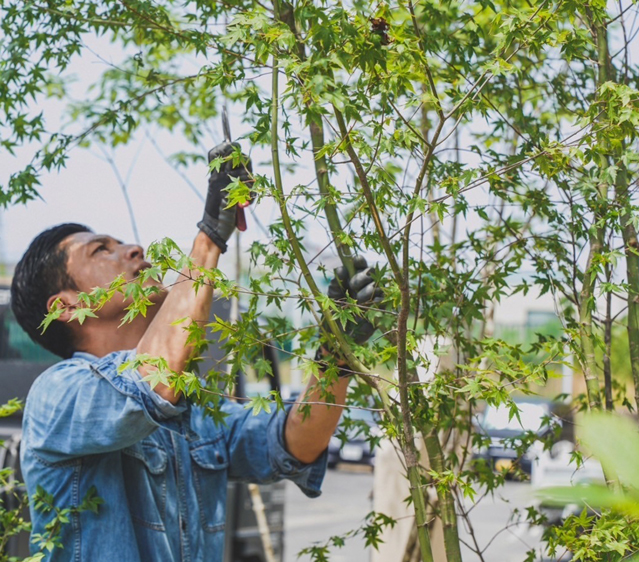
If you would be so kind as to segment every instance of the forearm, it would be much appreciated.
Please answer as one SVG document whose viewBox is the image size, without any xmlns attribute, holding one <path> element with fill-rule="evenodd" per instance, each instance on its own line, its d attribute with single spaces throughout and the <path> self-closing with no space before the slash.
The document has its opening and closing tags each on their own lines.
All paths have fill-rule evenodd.
<svg viewBox="0 0 639 562">
<path fill-rule="evenodd" d="M 181 272 L 182 277 L 168 294 L 160 309 L 141 339 L 137 349 L 139 354 L 147 354 L 153 357 L 163 357 L 172 371 L 180 372 L 184 369 L 193 352 L 192 346 L 187 345 L 188 331 L 184 329 L 184 325 L 172 325 L 175 320 L 186 317 L 194 321 L 201 322 L 208 321 L 213 292 L 213 287 L 206 283 L 195 292 L 191 279 L 199 276 L 199 272 L 186 269 Z M 217 267 L 221 250 L 201 231 L 196 237 L 190 256 L 195 266 L 209 269 Z M 154 390 L 171 403 L 176 403 L 179 399 L 179 393 L 175 393 L 173 389 L 159 383 Z M 139 369 L 143 376 L 155 368 L 151 366 L 144 366 Z"/>
<path fill-rule="evenodd" d="M 307 463 L 314 462 L 326 448 L 338 424 L 345 402 L 350 377 L 345 376 L 336 380 L 328 391 L 334 398 L 334 405 L 317 404 L 310 406 L 310 415 L 304 419 L 300 403 L 295 404 L 288 416 L 285 432 L 285 439 L 288 452 L 302 462 Z M 383 293 L 381 288 L 376 287 L 371 271 L 365 259 L 357 255 L 353 261 L 355 273 L 350 275 L 344 266 L 335 269 L 335 276 L 330 282 L 327 295 L 342 307 L 348 296 L 356 299 L 358 305 L 369 305 L 383 301 Z M 357 320 L 348 322 L 345 330 L 360 345 L 364 344 L 371 336 L 375 330 L 373 324 L 363 316 Z M 318 388 L 317 381 L 313 377 L 301 401 L 306 402 L 326 402 L 326 392 Z M 329 352 L 320 347 L 318 353 L 319 366 L 323 364 L 322 355 L 326 356 Z M 335 357 L 337 369 L 347 367 L 345 360 Z"/>
<path fill-rule="evenodd" d="M 340 378 L 328 389 L 329 393 L 334 395 L 334 404 L 329 405 L 321 404 L 311 404 L 310 413 L 305 419 L 300 409 L 304 402 L 326 402 L 326 397 L 318 387 L 317 380 L 313 377 L 309 383 L 304 394 L 298 400 L 289 413 L 285 429 L 285 441 L 288 452 L 300 461 L 306 463 L 314 462 L 326 448 L 338 424 L 346 399 L 349 378 Z"/>
</svg>

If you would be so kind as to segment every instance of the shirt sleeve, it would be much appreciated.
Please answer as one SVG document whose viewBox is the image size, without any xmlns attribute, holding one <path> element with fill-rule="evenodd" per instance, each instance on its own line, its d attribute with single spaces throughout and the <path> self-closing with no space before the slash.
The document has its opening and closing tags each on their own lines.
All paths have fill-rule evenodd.
<svg viewBox="0 0 639 562">
<path fill-rule="evenodd" d="M 230 462 L 229 469 L 231 479 L 259 483 L 266 483 L 286 478 L 293 482 L 309 497 L 318 497 L 321 493 L 321 488 L 327 465 L 327 451 L 323 452 L 317 460 L 309 464 L 302 463 L 290 454 L 285 447 L 284 430 L 289 410 L 270 413 L 262 412 L 254 416 L 252 411 L 234 402 L 227 401 L 221 407 L 227 414 L 225 430 Z"/>
<path fill-rule="evenodd" d="M 59 462 L 86 455 L 109 452 L 128 447 L 151 434 L 156 428 L 161 427 L 183 434 L 189 430 L 185 418 L 188 414 L 188 403 L 183 399 L 174 406 L 152 390 L 149 384 L 143 381 L 138 370 L 129 369 L 119 372 L 119 367 L 135 356 L 135 350 L 110 354 L 93 362 L 74 358 L 57 364 L 38 378 L 28 397 L 25 413 L 26 444 L 43 460 L 49 462 Z"/>
</svg>

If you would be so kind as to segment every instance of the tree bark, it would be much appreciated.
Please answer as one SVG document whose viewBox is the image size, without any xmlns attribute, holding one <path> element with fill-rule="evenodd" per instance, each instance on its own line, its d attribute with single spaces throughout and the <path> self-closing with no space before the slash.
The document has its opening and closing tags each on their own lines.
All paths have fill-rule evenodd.
<svg viewBox="0 0 639 562">
<path fill-rule="evenodd" d="M 595 351 L 593 327 L 594 292 L 596 284 L 596 276 L 590 273 L 598 254 L 600 254 L 603 247 L 603 232 L 598 232 L 590 235 L 590 249 L 584 273 L 583 283 L 579 301 L 579 332 L 582 357 L 582 365 L 586 386 L 589 407 L 592 411 L 601 409 L 600 386 Z"/>
<path fill-rule="evenodd" d="M 614 409 L 612 387 L 611 357 L 612 343 L 612 292 L 606 293 L 606 310 L 604 324 L 604 351 L 603 364 L 604 386 L 604 390 L 605 410 L 612 412 Z M 611 283 L 612 271 L 609 263 L 606 268 L 606 279 L 607 283 Z"/>
<path fill-rule="evenodd" d="M 639 252 L 639 248 L 636 230 L 633 223 L 630 211 L 630 198 L 628 186 L 628 175 L 626 169 L 621 165 L 617 176 L 616 187 L 616 199 L 622 211 L 621 216 L 622 235 L 624 244 L 628 288 L 627 303 L 628 308 L 627 331 L 631 369 L 633 378 L 635 403 L 639 406 Z"/>
<path fill-rule="evenodd" d="M 442 521 L 447 562 L 462 562 L 454 497 L 449 488 L 444 489 L 438 489 L 438 497 L 439 515 Z M 425 442 L 428 453 L 431 469 L 438 473 L 442 473 L 446 470 L 445 459 L 439 438 L 436 430 L 432 428 L 429 433 L 425 435 Z"/>
</svg>

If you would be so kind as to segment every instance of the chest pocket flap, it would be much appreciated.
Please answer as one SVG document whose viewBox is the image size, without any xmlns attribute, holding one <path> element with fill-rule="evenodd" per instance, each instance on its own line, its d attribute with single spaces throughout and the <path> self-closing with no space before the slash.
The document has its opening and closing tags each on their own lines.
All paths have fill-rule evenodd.
<svg viewBox="0 0 639 562">
<path fill-rule="evenodd" d="M 191 455 L 196 464 L 203 469 L 212 470 L 219 470 L 226 469 L 229 463 L 226 449 L 223 445 L 223 442 L 218 440 L 213 442 L 208 442 L 204 444 L 194 444 L 193 448 L 191 448 Z"/>
<path fill-rule="evenodd" d="M 143 442 L 137 442 L 134 446 L 124 449 L 122 453 L 135 458 L 143 462 L 146 466 L 149 472 L 153 474 L 162 474 L 166 469 L 168 460 L 166 452 L 161 448 L 153 443 Z"/>
</svg>

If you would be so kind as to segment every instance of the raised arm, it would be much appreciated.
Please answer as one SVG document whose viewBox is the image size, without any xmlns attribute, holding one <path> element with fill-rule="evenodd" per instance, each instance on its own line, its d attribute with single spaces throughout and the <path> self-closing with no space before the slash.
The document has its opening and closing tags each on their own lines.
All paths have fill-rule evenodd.
<svg viewBox="0 0 639 562">
<path fill-rule="evenodd" d="M 334 395 L 335 405 L 325 405 L 315 404 L 310 406 L 310 413 L 306 418 L 301 408 L 303 402 L 326 402 L 319 389 L 318 380 L 313 376 L 305 392 L 289 413 L 285 429 L 285 438 L 287 451 L 300 461 L 306 463 L 312 463 L 319 457 L 326 448 L 339 422 L 346 399 L 349 378 L 341 378 L 328 388 L 328 392 Z"/>
<path fill-rule="evenodd" d="M 289 453 L 302 462 L 310 463 L 316 460 L 326 448 L 338 424 L 346 399 L 349 378 L 348 371 L 340 371 L 340 376 L 325 392 L 321 391 L 318 379 L 312 377 L 304 393 L 290 411 L 285 429 L 286 446 Z M 345 268 L 338 268 L 335 272 L 335 277 L 330 283 L 328 293 L 329 297 L 338 302 L 345 298 L 347 293 L 360 304 L 368 303 L 369 306 L 382 300 L 383 296 L 381 289 L 377 288 L 370 274 L 370 269 L 363 258 L 357 256 L 354 261 L 356 268 L 356 273 L 350 280 Z M 346 332 L 358 344 L 364 344 L 374 332 L 374 326 L 363 317 L 346 324 Z M 316 359 L 321 365 L 331 353 L 320 347 Z M 326 402 L 326 392 L 333 395 L 335 405 L 311 404 L 315 402 Z M 345 367 L 346 363 L 336 357 L 336 367 Z M 311 403 L 307 416 L 303 408 L 303 403 Z"/>
<path fill-rule="evenodd" d="M 197 322 L 207 322 L 213 294 L 213 286 L 207 284 L 195 291 L 191 280 L 199 277 L 199 272 L 186 269 L 182 272 L 182 278 L 169 292 L 161 308 L 142 337 L 137 348 L 138 353 L 166 359 L 170 370 L 181 372 L 194 352 L 192 346 L 187 345 L 188 331 L 180 325 L 171 325 L 175 320 L 187 317 Z M 225 190 L 236 176 L 246 183 L 251 182 L 249 174 L 250 164 L 235 166 L 229 161 L 222 164 L 220 170 L 211 172 L 203 219 L 198 224 L 200 231 L 196 237 L 190 255 L 195 266 L 209 269 L 217 267 L 220 254 L 227 250 L 227 242 L 235 229 L 238 218 L 237 205 L 227 209 L 228 194 Z M 172 388 L 159 383 L 154 389 L 158 394 L 173 404 L 177 403 L 180 397 Z M 225 143 L 212 149 L 209 154 L 209 162 L 216 158 L 229 156 L 234 150 L 233 144 Z M 147 365 L 139 368 L 143 376 L 155 368 Z"/>
<path fill-rule="evenodd" d="M 186 269 L 181 272 L 184 280 L 180 281 L 171 289 L 157 314 L 142 337 L 137 347 L 138 353 L 166 359 L 169 369 L 179 372 L 184 369 L 193 352 L 192 346 L 187 345 L 188 331 L 181 325 L 171 324 L 177 319 L 186 317 L 198 322 L 207 322 L 214 288 L 208 283 L 195 292 L 191 278 L 196 279 L 199 272 Z M 195 239 L 190 255 L 195 266 L 211 269 L 216 267 L 222 250 L 205 234 L 200 231 Z M 174 404 L 179 400 L 179 393 L 175 393 L 172 388 L 159 383 L 154 390 L 166 400 Z M 153 366 L 145 365 L 138 369 L 143 376 L 154 370 Z"/>
</svg>

